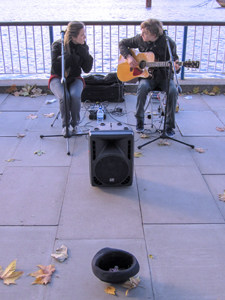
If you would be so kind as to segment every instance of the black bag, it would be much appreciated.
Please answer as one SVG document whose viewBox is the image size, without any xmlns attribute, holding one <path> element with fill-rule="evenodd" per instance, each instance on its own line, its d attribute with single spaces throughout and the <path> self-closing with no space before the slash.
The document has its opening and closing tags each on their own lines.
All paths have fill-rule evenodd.
<svg viewBox="0 0 225 300">
<path fill-rule="evenodd" d="M 117 78 L 117 74 L 115 73 L 110 73 L 105 76 L 103 75 L 92 75 L 85 77 L 84 78 L 86 85 L 82 93 L 81 100 L 83 101 L 90 100 L 88 101 L 101 102 L 105 101 L 114 102 L 123 102 L 124 100 L 124 84 Z"/>
</svg>

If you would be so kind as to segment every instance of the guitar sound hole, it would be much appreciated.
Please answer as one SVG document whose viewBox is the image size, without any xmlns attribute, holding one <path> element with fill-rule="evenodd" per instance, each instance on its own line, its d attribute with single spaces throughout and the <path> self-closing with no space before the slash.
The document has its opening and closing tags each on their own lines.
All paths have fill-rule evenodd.
<svg viewBox="0 0 225 300">
<path fill-rule="evenodd" d="M 140 61 L 139 65 L 140 69 L 144 69 L 146 66 L 146 61 L 142 60 L 143 61 Z"/>
</svg>

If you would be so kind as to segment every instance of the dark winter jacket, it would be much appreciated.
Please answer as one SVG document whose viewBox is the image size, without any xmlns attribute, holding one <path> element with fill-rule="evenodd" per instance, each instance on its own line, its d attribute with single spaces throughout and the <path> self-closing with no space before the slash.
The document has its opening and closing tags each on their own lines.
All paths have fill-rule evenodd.
<svg viewBox="0 0 225 300">
<path fill-rule="evenodd" d="M 140 34 L 136 35 L 135 37 L 121 40 L 119 44 L 120 54 L 126 58 L 131 53 L 129 50 L 130 48 L 137 49 L 141 52 L 153 52 L 155 56 L 155 61 L 168 61 L 170 60 L 170 56 L 167 47 L 166 37 L 164 32 L 164 34 L 158 38 L 155 42 L 144 42 Z M 153 72 L 153 76 L 155 80 L 165 79 L 167 75 L 165 68 L 160 67 L 162 68 L 155 68 Z M 178 60 L 178 56 L 176 52 L 176 44 L 170 37 L 168 38 L 173 58 L 173 61 Z M 171 74 L 171 78 L 173 78 L 173 74 Z"/>
<path fill-rule="evenodd" d="M 71 83 L 74 79 L 74 78 L 79 77 L 81 76 L 82 70 L 86 73 L 90 72 L 92 68 L 93 62 L 93 58 L 89 53 L 89 48 L 87 44 L 86 43 L 82 45 L 80 44 L 75 44 L 71 42 L 70 41 L 70 46 L 71 54 L 70 54 L 65 51 L 64 57 L 65 61 L 65 75 L 67 83 L 67 84 Z M 62 75 L 61 68 L 62 63 L 61 62 L 62 55 L 61 54 L 61 40 L 56 40 L 52 45 L 52 58 L 51 75 L 55 75 L 59 77 L 63 76 Z"/>
</svg>

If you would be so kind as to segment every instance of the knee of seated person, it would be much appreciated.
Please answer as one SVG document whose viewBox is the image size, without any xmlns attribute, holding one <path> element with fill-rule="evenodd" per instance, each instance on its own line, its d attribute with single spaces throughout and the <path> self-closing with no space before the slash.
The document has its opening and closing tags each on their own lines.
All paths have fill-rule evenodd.
<svg viewBox="0 0 225 300">
<path fill-rule="evenodd" d="M 70 93 L 71 100 L 72 99 L 75 101 L 81 101 L 81 93 L 79 93 L 75 90 L 71 90 Z"/>
<path fill-rule="evenodd" d="M 149 85 L 146 83 L 142 81 L 141 81 L 138 86 L 137 91 L 137 93 L 143 93 L 147 94 L 149 91 Z"/>
<path fill-rule="evenodd" d="M 169 96 L 177 96 L 178 94 L 177 88 L 175 86 L 171 86 L 173 87 L 170 87 L 169 92 Z"/>
</svg>

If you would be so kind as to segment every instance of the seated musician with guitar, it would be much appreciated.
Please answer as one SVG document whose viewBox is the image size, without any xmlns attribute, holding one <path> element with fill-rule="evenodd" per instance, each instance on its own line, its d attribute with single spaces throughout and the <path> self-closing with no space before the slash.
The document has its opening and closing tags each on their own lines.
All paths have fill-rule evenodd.
<svg viewBox="0 0 225 300">
<path fill-rule="evenodd" d="M 139 77 L 139 83 L 137 91 L 136 118 L 137 122 L 136 126 L 136 130 L 139 134 L 144 131 L 144 107 L 148 93 L 152 90 L 159 90 L 166 91 L 168 79 L 169 79 L 169 91 L 167 102 L 167 114 L 165 127 L 166 129 L 166 134 L 171 137 L 175 134 L 174 130 L 175 126 L 175 115 L 178 92 L 173 79 L 174 75 L 172 71 L 170 78 L 168 76 L 169 68 L 163 67 L 157 67 L 153 70 L 151 75 L 148 71 L 147 76 L 138 76 L 138 63 L 133 52 L 132 48 L 137 48 L 141 52 L 150 52 L 156 61 L 160 62 L 165 61 L 169 61 L 170 59 L 169 53 L 167 47 L 166 37 L 164 32 L 162 23 L 158 20 L 154 19 L 150 19 L 141 23 L 141 33 L 131 38 L 124 39 L 120 41 L 119 46 L 120 52 L 123 58 L 127 60 L 130 70 L 134 70 L 133 73 Z M 180 68 L 176 51 L 176 43 L 170 38 L 168 37 L 176 71 L 178 72 Z"/>
</svg>

